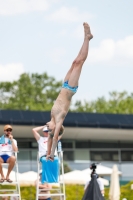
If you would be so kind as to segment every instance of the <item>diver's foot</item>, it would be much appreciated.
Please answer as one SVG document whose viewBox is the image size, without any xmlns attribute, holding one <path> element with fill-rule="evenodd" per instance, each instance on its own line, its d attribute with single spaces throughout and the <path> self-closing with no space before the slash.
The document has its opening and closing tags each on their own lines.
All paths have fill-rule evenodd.
<svg viewBox="0 0 133 200">
<path fill-rule="evenodd" d="M 85 38 L 89 39 L 90 41 L 93 37 L 93 35 L 91 34 L 90 25 L 89 27 L 88 23 L 84 22 L 83 24 L 84 28 L 84 32 Z"/>
</svg>

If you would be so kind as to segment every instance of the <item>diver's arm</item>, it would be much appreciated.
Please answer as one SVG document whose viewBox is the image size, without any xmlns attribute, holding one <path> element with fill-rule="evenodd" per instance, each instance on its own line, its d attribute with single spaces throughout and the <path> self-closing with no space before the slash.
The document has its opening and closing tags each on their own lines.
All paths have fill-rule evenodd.
<svg viewBox="0 0 133 200">
<path fill-rule="evenodd" d="M 49 158 L 51 161 L 54 160 L 55 149 L 56 149 L 58 142 L 58 138 L 60 130 L 62 126 L 62 121 L 58 123 L 57 123 L 55 128 L 53 140 L 52 145 L 51 152 Z"/>
<path fill-rule="evenodd" d="M 51 152 L 52 143 L 53 141 L 53 137 L 52 133 L 49 133 L 48 137 L 47 148 L 47 156 L 49 156 Z"/>
</svg>

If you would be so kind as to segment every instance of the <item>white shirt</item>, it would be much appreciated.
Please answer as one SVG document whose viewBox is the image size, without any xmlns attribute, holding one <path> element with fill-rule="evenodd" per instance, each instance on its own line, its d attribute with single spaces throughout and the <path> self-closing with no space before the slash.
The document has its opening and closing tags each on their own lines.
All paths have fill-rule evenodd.
<svg viewBox="0 0 133 200">
<path fill-rule="evenodd" d="M 39 153 L 39 157 L 46 155 L 47 149 L 47 147 L 48 137 L 41 137 L 40 135 L 40 139 L 36 142 L 38 142 Z M 55 152 L 55 155 L 57 155 L 57 149 Z"/>
<path fill-rule="evenodd" d="M 8 143 L 9 139 L 5 137 L 5 144 L 0 144 L 0 155 L 7 155 L 11 156 L 13 154 L 12 151 L 13 151 L 12 144 L 10 144 Z M 13 141 L 16 147 L 17 147 L 17 142 L 14 138 Z M 5 151 L 5 152 L 4 153 L 4 151 Z M 6 151 L 7 151 L 7 152 L 6 153 Z M 9 151 L 10 151 L 10 152 L 9 153 Z"/>
<path fill-rule="evenodd" d="M 104 190 L 104 185 L 102 181 L 98 178 L 97 180 L 100 190 L 100 191 Z M 87 181 L 85 185 L 84 189 L 85 191 L 88 186 L 90 182 L 91 181 Z"/>
</svg>

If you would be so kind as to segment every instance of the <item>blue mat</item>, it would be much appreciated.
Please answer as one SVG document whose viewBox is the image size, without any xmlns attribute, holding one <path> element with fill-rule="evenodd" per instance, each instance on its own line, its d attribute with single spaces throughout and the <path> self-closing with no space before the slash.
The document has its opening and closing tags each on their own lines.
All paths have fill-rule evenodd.
<svg viewBox="0 0 133 200">
<path fill-rule="evenodd" d="M 42 178 L 41 182 L 43 183 L 47 182 L 48 183 L 58 183 L 59 175 L 59 161 L 58 157 L 54 157 L 54 161 L 53 162 L 49 160 L 47 162 L 46 160 L 46 156 L 45 158 L 44 156 L 40 158 L 40 162 L 42 163 Z"/>
</svg>

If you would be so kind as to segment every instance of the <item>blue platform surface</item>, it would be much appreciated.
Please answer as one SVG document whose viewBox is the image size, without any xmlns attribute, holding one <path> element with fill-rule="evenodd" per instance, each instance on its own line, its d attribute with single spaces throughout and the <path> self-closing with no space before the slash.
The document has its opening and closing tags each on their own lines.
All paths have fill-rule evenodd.
<svg viewBox="0 0 133 200">
<path fill-rule="evenodd" d="M 54 157 L 54 161 L 53 162 L 49 160 L 46 160 L 46 156 L 45 158 L 44 156 L 40 158 L 40 162 L 42 163 L 42 181 L 41 179 L 42 184 L 46 182 L 49 183 L 58 183 L 59 177 L 59 161 L 58 157 Z"/>
</svg>

